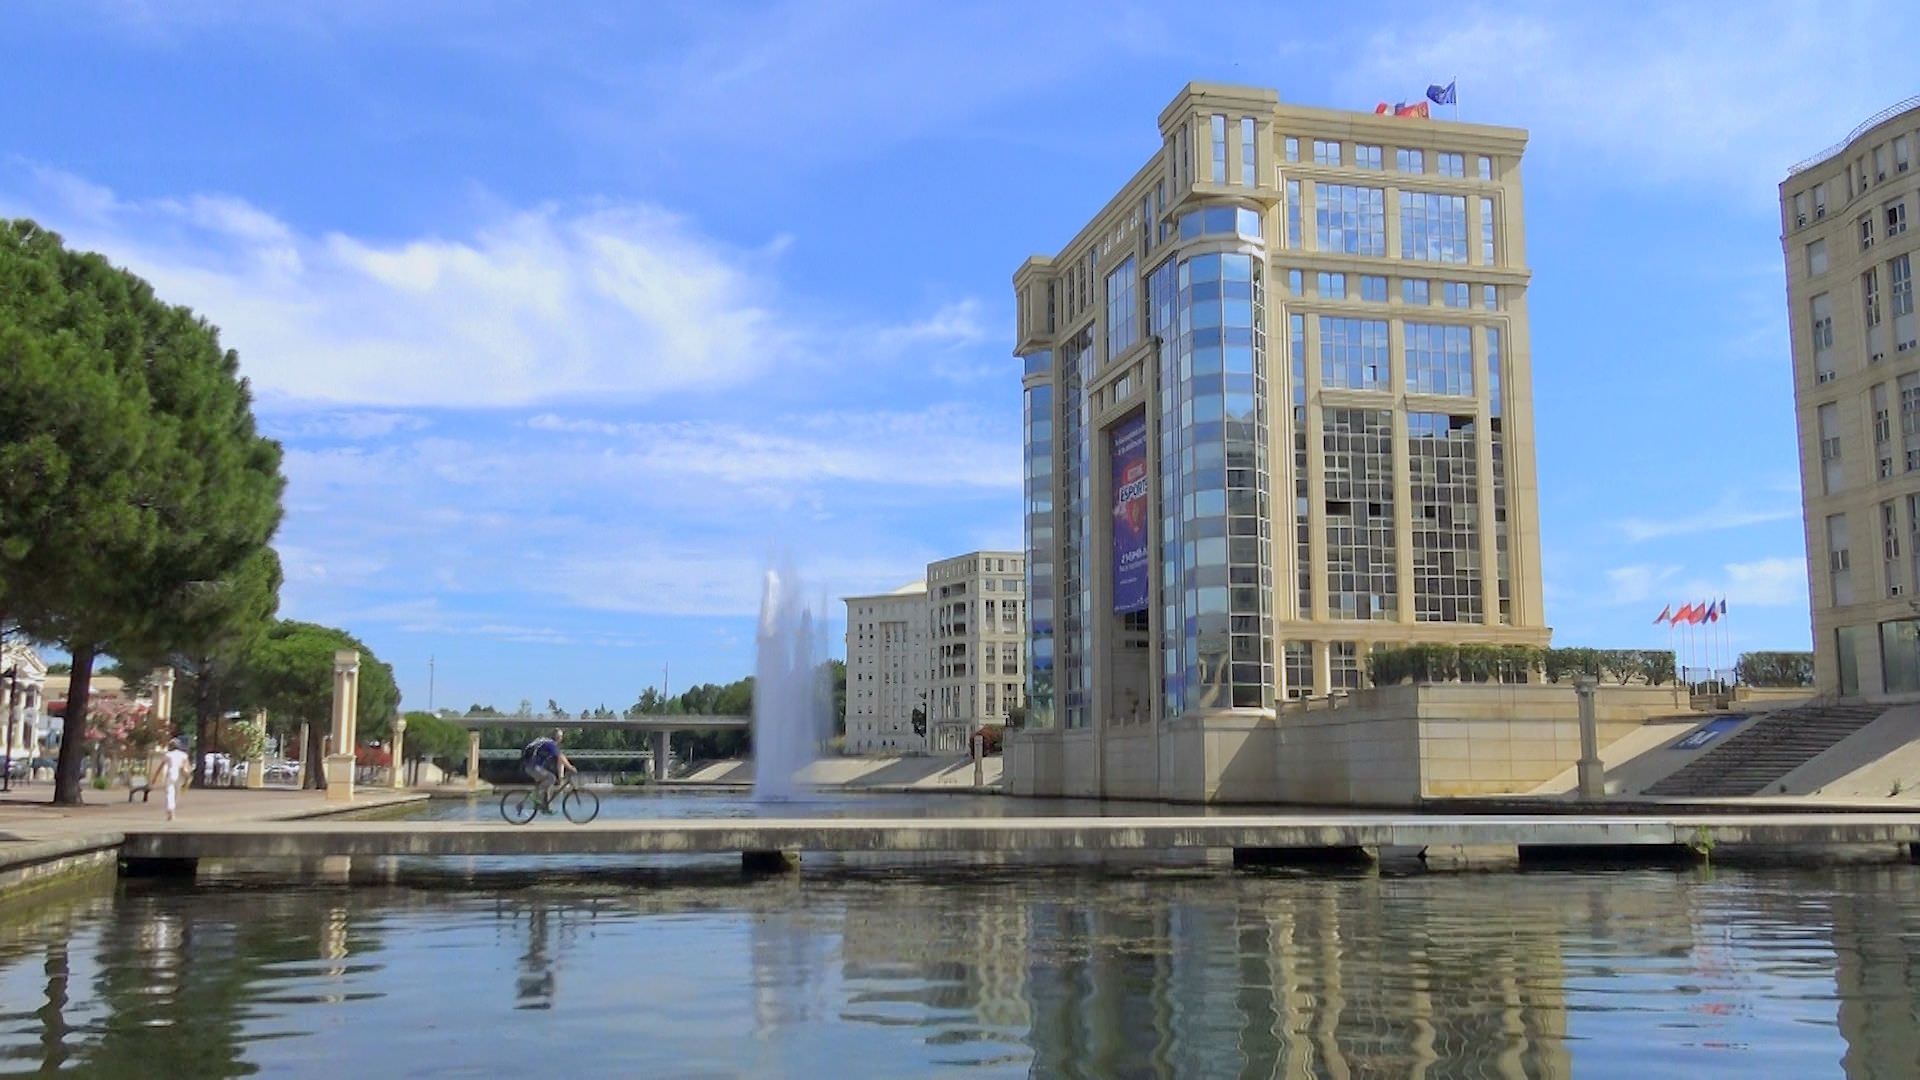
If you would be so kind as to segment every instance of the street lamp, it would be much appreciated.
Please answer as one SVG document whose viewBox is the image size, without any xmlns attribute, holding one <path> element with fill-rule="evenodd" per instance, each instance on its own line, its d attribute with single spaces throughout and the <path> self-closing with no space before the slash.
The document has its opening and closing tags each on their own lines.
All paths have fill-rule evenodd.
<svg viewBox="0 0 1920 1080">
<path fill-rule="evenodd" d="M 18 663 L 1 673 L 8 682 L 8 702 L 5 719 L 6 728 L 4 758 L 4 765 L 0 765 L 0 791 L 11 793 L 12 752 L 14 739 L 15 719 L 19 712 L 18 695 Z"/>
</svg>

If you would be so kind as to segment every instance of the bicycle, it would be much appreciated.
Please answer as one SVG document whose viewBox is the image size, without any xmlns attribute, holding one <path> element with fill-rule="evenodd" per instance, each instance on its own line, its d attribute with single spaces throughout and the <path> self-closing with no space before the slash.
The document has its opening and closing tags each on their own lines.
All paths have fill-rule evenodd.
<svg viewBox="0 0 1920 1080">
<path fill-rule="evenodd" d="M 579 786 L 572 772 L 553 787 L 549 802 L 556 800 L 563 815 L 574 824 L 585 824 L 597 818 L 601 802 L 595 793 Z M 508 791 L 502 795 L 500 806 L 502 815 L 510 824 L 523 825 L 533 821 L 540 809 L 535 789 L 520 788 Z"/>
</svg>

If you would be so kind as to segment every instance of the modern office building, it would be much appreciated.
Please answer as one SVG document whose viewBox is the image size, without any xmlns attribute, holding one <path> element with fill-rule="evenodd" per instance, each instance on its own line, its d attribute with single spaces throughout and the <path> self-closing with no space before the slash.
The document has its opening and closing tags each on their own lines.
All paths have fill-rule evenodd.
<svg viewBox="0 0 1920 1080">
<path fill-rule="evenodd" d="M 929 618 L 926 584 L 918 581 L 885 594 L 847 597 L 846 662 L 847 666 L 845 751 L 854 754 L 906 753 L 923 752 L 928 744 L 912 723 L 913 710 L 925 707 L 929 672 L 927 637 Z"/>
<path fill-rule="evenodd" d="M 970 735 L 984 725 L 1005 725 L 1010 712 L 1025 702 L 1025 644 L 1027 636 L 1025 557 L 1021 552 L 978 551 L 930 563 L 925 583 L 917 582 L 886 594 L 847 597 L 847 720 L 844 749 L 849 753 L 966 753 Z M 924 709 L 918 731 L 912 716 Z"/>
<path fill-rule="evenodd" d="M 935 753 L 965 753 L 970 735 L 982 726 L 1004 724 L 1009 712 L 1025 700 L 1025 647 L 1027 624 L 1024 555 L 1018 552 L 979 551 L 929 564 L 927 571 L 927 592 L 931 619 L 929 637 L 931 704 L 928 750 Z"/>
<path fill-rule="evenodd" d="M 1275 726 L 1278 702 L 1364 687 L 1367 654 L 1375 645 L 1413 643 L 1546 644 L 1538 542 L 1521 171 L 1526 132 L 1508 128 L 1281 105 L 1273 91 L 1192 83 L 1159 115 L 1159 146 L 1142 167 L 1057 255 L 1030 257 L 1015 274 L 1018 352 L 1024 360 L 1030 642 L 1028 734 L 1042 770 L 1087 767 L 1104 778 L 1091 790 L 1154 793 L 1178 743 L 1225 769 L 1210 734 Z"/>
<path fill-rule="evenodd" d="M 1817 685 L 1818 691 L 1852 697 L 1920 692 L 1920 338 L 1916 337 L 1913 267 L 1920 258 L 1920 235 L 1908 226 L 1920 209 L 1920 96 L 1889 108 L 1855 129 L 1841 143 L 1794 167 L 1780 187 Z M 1876 543 L 1882 558 L 1869 558 Z"/>
</svg>

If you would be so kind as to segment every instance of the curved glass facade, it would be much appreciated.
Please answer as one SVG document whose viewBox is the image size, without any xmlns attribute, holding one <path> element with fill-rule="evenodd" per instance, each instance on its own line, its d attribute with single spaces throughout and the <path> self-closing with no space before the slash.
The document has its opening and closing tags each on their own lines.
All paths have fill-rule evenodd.
<svg viewBox="0 0 1920 1080">
<path fill-rule="evenodd" d="M 1056 644 L 1059 664 L 1055 674 L 1061 724 L 1070 729 L 1090 726 L 1092 664 L 1091 579 L 1090 479 L 1088 473 L 1089 451 L 1089 406 L 1084 389 L 1095 361 L 1090 328 L 1063 345 L 1058 377 L 1061 381 L 1057 415 L 1059 471 L 1066 479 L 1059 548 Z"/>
<path fill-rule="evenodd" d="M 1050 728 L 1054 725 L 1054 653 L 1053 478 L 1054 388 L 1050 382 L 1037 384 L 1024 391 L 1024 469 L 1026 556 L 1026 582 L 1029 624 L 1027 643 L 1027 727 Z M 1027 373 L 1051 373 L 1052 351 L 1042 350 L 1023 357 Z"/>
<path fill-rule="evenodd" d="M 1162 687 L 1164 715 L 1171 717 L 1189 709 L 1272 706 L 1273 698 L 1271 515 L 1268 491 L 1268 422 L 1263 249 L 1243 238 L 1258 235 L 1256 214 L 1252 232 L 1235 229 L 1240 241 L 1234 249 L 1180 257 L 1153 277 L 1154 327 L 1167 343 L 1161 369 L 1161 523 Z M 1248 211 L 1215 207 L 1199 214 L 1235 221 Z"/>
</svg>

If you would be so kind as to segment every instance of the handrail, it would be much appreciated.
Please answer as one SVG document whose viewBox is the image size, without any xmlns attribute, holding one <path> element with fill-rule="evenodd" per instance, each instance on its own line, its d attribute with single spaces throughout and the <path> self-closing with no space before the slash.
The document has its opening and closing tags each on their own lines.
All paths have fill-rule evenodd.
<svg viewBox="0 0 1920 1080">
<path fill-rule="evenodd" d="M 1920 95 L 1915 95 L 1878 112 L 1851 131 L 1843 140 L 1790 168 L 1787 176 L 1792 177 L 1827 161 L 1841 153 L 1865 132 L 1896 115 L 1913 108 L 1920 107 Z"/>
</svg>

